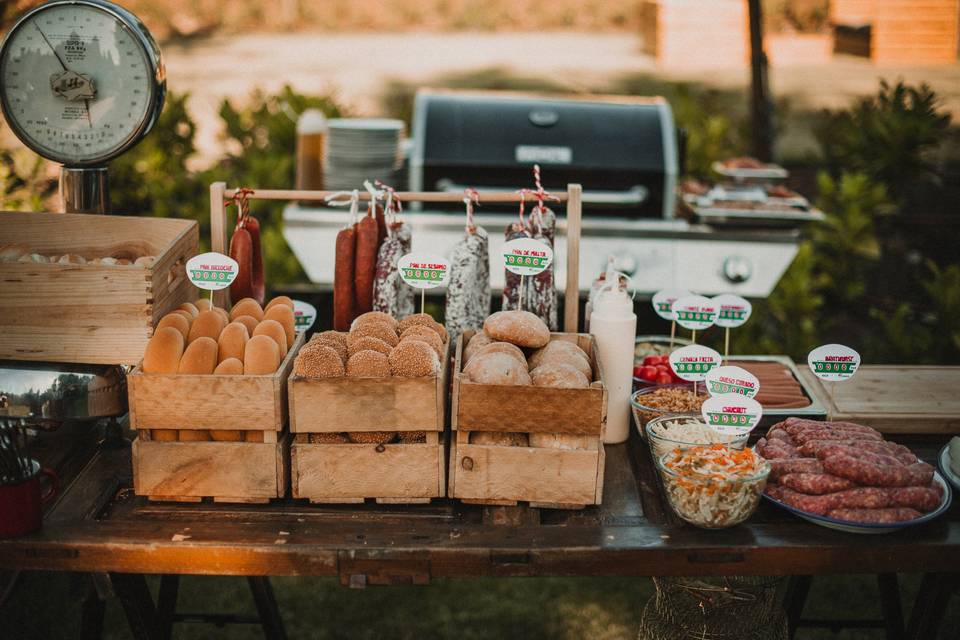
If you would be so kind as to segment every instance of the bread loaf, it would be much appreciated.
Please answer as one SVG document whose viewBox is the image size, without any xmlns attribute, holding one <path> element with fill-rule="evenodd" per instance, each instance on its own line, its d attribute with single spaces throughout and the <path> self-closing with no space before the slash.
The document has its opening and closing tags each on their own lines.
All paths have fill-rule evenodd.
<svg viewBox="0 0 960 640">
<path fill-rule="evenodd" d="M 263 320 L 273 320 L 279 323 L 284 329 L 286 336 L 286 343 L 288 347 L 293 345 L 296 333 L 295 328 L 295 319 L 293 311 L 291 308 L 281 304 L 273 307 L 265 311 Z"/>
<path fill-rule="evenodd" d="M 494 342 L 491 338 L 481 331 L 472 336 L 463 348 L 462 357 L 462 362 L 465 366 L 474 355 L 483 347 Z"/>
<path fill-rule="evenodd" d="M 401 341 L 409 339 L 421 340 L 431 346 L 437 354 L 439 358 L 443 358 L 445 353 L 443 341 L 437 333 L 426 327 L 418 325 L 407 329 L 401 336 Z"/>
<path fill-rule="evenodd" d="M 309 443 L 318 444 L 346 444 L 351 442 L 346 433 L 334 432 L 320 432 L 308 434 L 308 439 Z"/>
<path fill-rule="evenodd" d="M 349 334 L 345 332 L 329 331 L 324 332 L 313 335 L 309 343 L 321 343 L 334 349 L 345 364 L 349 356 L 348 340 Z"/>
<path fill-rule="evenodd" d="M 209 430 L 196 430 L 180 429 L 178 432 L 178 439 L 181 441 L 190 441 L 195 442 L 210 441 L 211 439 Z"/>
<path fill-rule="evenodd" d="M 199 310 L 196 306 L 189 302 L 185 302 L 178 307 L 178 309 L 186 311 L 195 318 L 199 315 Z"/>
<path fill-rule="evenodd" d="M 464 369 L 463 373 L 470 382 L 482 384 L 503 385 L 531 385 L 531 379 L 525 364 L 521 365 L 515 357 L 502 353 L 477 354 Z"/>
<path fill-rule="evenodd" d="M 583 373 L 571 365 L 564 363 L 555 363 L 547 361 L 542 363 L 539 367 L 530 372 L 532 384 L 535 386 L 563 388 L 585 388 L 589 387 L 589 381 Z"/>
<path fill-rule="evenodd" d="M 213 304 L 209 298 L 199 298 L 191 303 L 200 311 L 204 311 L 213 309 Z"/>
<path fill-rule="evenodd" d="M 170 442 L 178 440 L 178 430 L 174 429 L 154 429 L 150 432 L 152 440 L 162 442 Z"/>
<path fill-rule="evenodd" d="M 515 310 L 495 312 L 484 321 L 484 332 L 495 340 L 509 342 L 521 347 L 538 348 L 542 347 L 550 341 L 550 333 L 546 324 L 536 315 L 526 311 Z"/>
<path fill-rule="evenodd" d="M 225 309 L 218 307 L 211 307 L 210 310 L 215 312 L 220 315 L 223 320 L 225 326 L 231 322 L 229 315 Z"/>
<path fill-rule="evenodd" d="M 331 347 L 324 343 L 312 341 L 300 349 L 294 361 L 293 371 L 294 375 L 311 378 L 342 377 L 345 373 L 345 365 L 339 354 Z"/>
<path fill-rule="evenodd" d="M 514 358 L 524 369 L 528 369 L 527 358 L 518 346 L 505 342 L 492 342 L 482 347 L 475 353 L 474 357 L 480 356 L 484 354 L 493 353 L 502 353 Z"/>
<path fill-rule="evenodd" d="M 509 432 L 470 432 L 469 439 L 470 444 L 504 446 L 515 446 L 524 447 L 529 446 L 528 437 L 526 433 Z"/>
<path fill-rule="evenodd" d="M 598 441 L 597 436 L 576 435 L 557 433 L 553 434 L 547 433 L 529 433 L 529 447 L 548 448 L 570 450 L 582 450 L 591 448 L 591 444 Z"/>
<path fill-rule="evenodd" d="M 241 442 L 245 440 L 244 431 L 240 430 L 220 429 L 211 429 L 209 433 L 212 440 L 222 442 Z"/>
<path fill-rule="evenodd" d="M 269 337 L 275 341 L 277 345 L 282 358 L 286 354 L 288 347 L 285 330 L 281 324 L 275 320 L 265 319 L 259 323 L 254 331 L 254 336 L 259 336 L 264 335 Z"/>
<path fill-rule="evenodd" d="M 185 350 L 179 364 L 178 373 L 185 375 L 207 375 L 213 373 L 217 365 L 217 358 L 218 346 L 216 340 L 202 335 L 190 343 Z"/>
<path fill-rule="evenodd" d="M 419 377 L 437 375 L 440 371 L 440 361 L 433 349 L 426 343 L 413 340 L 408 340 L 399 344 L 391 350 L 389 357 L 392 375 L 404 377 Z"/>
<path fill-rule="evenodd" d="M 245 442 L 264 443 L 264 433 L 261 431 L 246 431 L 244 438 Z"/>
<path fill-rule="evenodd" d="M 373 350 L 387 355 L 391 352 L 392 347 L 381 339 L 369 336 L 365 336 L 350 334 L 347 339 L 347 358 L 352 357 L 354 354 L 364 350 Z"/>
<path fill-rule="evenodd" d="M 383 321 L 375 319 L 371 319 L 352 328 L 349 335 L 356 337 L 373 337 L 385 341 L 389 346 L 394 347 L 398 344 L 399 340 L 397 333 L 389 324 Z"/>
<path fill-rule="evenodd" d="M 281 361 L 279 349 L 275 340 L 268 336 L 262 335 L 257 335 L 250 338 L 246 343 L 243 362 L 244 362 L 244 375 L 262 375 L 274 373 L 277 369 Z"/>
<path fill-rule="evenodd" d="M 424 326 L 436 332 L 445 341 L 446 333 L 445 329 L 428 314 L 424 313 L 410 315 L 400 320 L 397 326 L 398 333 L 402 333 L 413 326 Z"/>
<path fill-rule="evenodd" d="M 387 323 L 396 333 L 398 325 L 398 321 L 394 317 L 387 313 L 376 311 L 371 311 L 359 315 L 351 324 L 351 330 L 370 321 L 379 322 Z"/>
<path fill-rule="evenodd" d="M 201 337 L 206 337 L 210 338 L 215 342 L 226 325 L 225 321 L 219 314 L 212 310 L 202 312 L 196 317 L 191 325 L 188 337 L 188 342 L 192 342 Z"/>
<path fill-rule="evenodd" d="M 214 374 L 221 375 L 242 375 L 244 371 L 243 363 L 240 359 L 233 357 L 221 361 L 214 370 Z"/>
<path fill-rule="evenodd" d="M 250 337 L 246 326 L 238 322 L 232 322 L 225 327 L 218 339 L 218 364 L 228 359 L 236 359 L 241 360 L 244 356 L 244 352 L 247 341 Z"/>
<path fill-rule="evenodd" d="M 172 327 L 164 327 L 156 330 L 147 345 L 142 366 L 144 373 L 171 374 L 177 372 L 184 349 L 184 340 L 182 334 L 176 329 Z"/>
<path fill-rule="evenodd" d="M 189 335 L 190 323 L 185 319 L 183 315 L 175 313 L 169 313 L 161 318 L 157 324 L 156 329 L 167 327 L 171 327 L 176 329 L 182 334 L 185 341 L 187 340 Z"/>
<path fill-rule="evenodd" d="M 254 317 L 258 322 L 263 319 L 263 310 L 258 302 L 252 298 L 244 298 L 232 306 L 229 316 L 231 321 L 243 315 L 248 315 Z"/>
<path fill-rule="evenodd" d="M 188 312 L 181 309 L 176 309 L 170 313 L 181 315 L 191 326 L 193 321 L 194 317 Z"/>
<path fill-rule="evenodd" d="M 370 432 L 348 432 L 347 435 L 350 441 L 357 444 L 386 444 L 391 442 L 396 439 L 397 433 L 384 431 L 374 431 Z"/>
<path fill-rule="evenodd" d="M 589 363 L 589 355 L 573 342 L 560 339 L 553 339 L 543 347 L 533 352 L 529 358 L 529 364 L 531 369 L 538 367 L 541 359 L 548 354 L 559 353 L 568 354 L 572 356 L 580 356 Z"/>
<path fill-rule="evenodd" d="M 369 350 L 362 350 L 352 355 L 349 359 L 346 366 L 346 376 L 351 377 L 380 378 L 391 376 L 391 368 L 388 356 L 381 352 Z"/>
<path fill-rule="evenodd" d="M 539 359 L 539 364 L 538 369 L 548 366 L 564 365 L 571 366 L 581 373 L 588 382 L 592 379 L 592 369 L 588 360 L 581 355 L 571 353 L 553 352 L 545 355 Z"/>
<path fill-rule="evenodd" d="M 274 306 L 278 305 L 283 305 L 288 307 L 292 310 L 294 310 L 294 303 L 292 299 L 287 296 L 276 296 L 268 302 L 268 304 L 264 308 L 265 312 Z"/>
<path fill-rule="evenodd" d="M 256 328 L 259 323 L 257 319 L 252 316 L 246 315 L 242 315 L 235 318 L 232 322 L 237 322 L 243 324 L 247 328 L 249 336 L 253 336 Z"/>
</svg>

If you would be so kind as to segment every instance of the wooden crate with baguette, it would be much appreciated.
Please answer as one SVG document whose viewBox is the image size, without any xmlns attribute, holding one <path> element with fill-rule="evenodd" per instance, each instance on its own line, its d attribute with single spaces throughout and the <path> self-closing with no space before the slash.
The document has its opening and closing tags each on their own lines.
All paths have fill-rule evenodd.
<svg viewBox="0 0 960 640">
<path fill-rule="evenodd" d="M 521 501 L 536 507 L 575 508 L 600 503 L 602 498 L 604 463 L 602 434 L 606 420 L 606 393 L 601 365 L 593 338 L 587 334 L 553 333 L 550 339 L 574 343 L 589 356 L 592 375 L 588 388 L 561 388 L 525 385 L 482 384 L 470 381 L 463 373 L 464 350 L 475 334 L 467 330 L 456 344 L 451 411 L 452 435 L 448 495 L 468 503 L 495 505 L 515 505 Z"/>
<path fill-rule="evenodd" d="M 185 262 L 197 252 L 199 233 L 196 221 L 152 218 L 51 213 L 3 212 L 0 216 L 0 359 L 106 364 L 136 364 L 142 357 L 156 321 L 189 298 L 193 288 L 185 273 Z"/>
</svg>

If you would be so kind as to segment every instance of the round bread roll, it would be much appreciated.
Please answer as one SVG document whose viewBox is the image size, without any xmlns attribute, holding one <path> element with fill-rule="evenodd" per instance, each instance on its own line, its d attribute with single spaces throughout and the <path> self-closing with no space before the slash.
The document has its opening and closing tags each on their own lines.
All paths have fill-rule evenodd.
<svg viewBox="0 0 960 640">
<path fill-rule="evenodd" d="M 156 330 L 148 342 L 145 352 L 142 367 L 144 373 L 159 373 L 168 374 L 177 373 L 180 361 L 183 354 L 185 341 L 180 331 L 172 327 L 164 327 Z"/>
<path fill-rule="evenodd" d="M 527 360 L 523 352 L 517 346 L 507 342 L 492 342 L 480 348 L 474 355 L 474 357 L 489 353 L 502 353 L 510 356 L 516 359 L 518 363 L 522 365 L 524 369 L 528 368 Z"/>
<path fill-rule="evenodd" d="M 542 368 L 547 365 L 558 365 L 562 364 L 571 366 L 578 370 L 589 382 L 592 378 L 592 370 L 589 361 L 584 357 L 578 354 L 555 351 L 542 356 L 539 360 L 539 366 L 536 368 Z"/>
<path fill-rule="evenodd" d="M 544 433 L 529 433 L 529 446 L 541 448 L 549 448 L 569 450 L 588 449 L 590 448 L 591 441 L 596 441 L 596 436 L 576 435 L 558 433 L 554 434 Z"/>
<path fill-rule="evenodd" d="M 565 363 L 544 362 L 530 373 L 533 386 L 564 388 L 585 388 L 589 387 L 589 381 L 585 375 L 574 367 Z"/>
<path fill-rule="evenodd" d="M 494 342 L 490 337 L 481 331 L 477 333 L 469 339 L 463 349 L 462 356 L 462 360 L 464 365 L 468 363 L 471 357 L 484 346 Z"/>
<path fill-rule="evenodd" d="M 351 377 L 380 378 L 391 376 L 391 368 L 388 356 L 381 352 L 370 350 L 361 350 L 349 357 L 346 367 L 346 376 Z"/>
<path fill-rule="evenodd" d="M 209 433 L 212 440 L 222 442 L 241 442 L 245 440 L 244 431 L 240 430 L 211 429 Z"/>
<path fill-rule="evenodd" d="M 265 335 L 257 335 L 250 338 L 246 343 L 243 361 L 244 365 L 244 375 L 259 375 L 270 374 L 276 371 L 282 359 L 277 343 L 273 338 Z"/>
<path fill-rule="evenodd" d="M 151 431 L 151 439 L 155 441 L 168 442 L 177 441 L 178 437 L 178 430 L 174 429 L 155 429 Z"/>
<path fill-rule="evenodd" d="M 542 347 L 550 341 L 550 331 L 546 324 L 536 315 L 526 311 L 515 310 L 495 312 L 484 321 L 484 332 L 495 340 L 509 342 L 521 347 L 537 348 Z"/>
<path fill-rule="evenodd" d="M 26 244 L 14 243 L 0 247 L 0 262 L 16 262 L 24 255 L 29 253 L 29 248 Z"/>
<path fill-rule="evenodd" d="M 392 347 L 381 339 L 368 336 L 360 336 L 353 334 L 349 334 L 347 341 L 347 356 L 348 358 L 361 351 L 367 350 L 371 350 L 379 352 L 389 356 Z"/>
<path fill-rule="evenodd" d="M 294 311 L 289 307 L 282 304 L 273 307 L 265 311 L 263 320 L 273 320 L 279 323 L 284 329 L 286 336 L 286 345 L 292 346 L 296 336 Z"/>
<path fill-rule="evenodd" d="M 402 431 L 398 433 L 398 438 L 401 443 L 408 444 L 426 443 L 426 431 Z"/>
<path fill-rule="evenodd" d="M 210 431 L 208 430 L 200 430 L 180 429 L 178 432 L 178 439 L 181 441 L 191 441 L 198 442 L 211 440 Z"/>
<path fill-rule="evenodd" d="M 242 360 L 246 343 L 250 336 L 245 325 L 238 322 L 232 322 L 225 327 L 218 338 L 218 364 L 228 359 L 235 359 Z"/>
<path fill-rule="evenodd" d="M 528 437 L 526 433 L 507 432 L 488 432 L 480 431 L 470 433 L 469 440 L 470 444 L 504 446 L 512 446 L 525 447 L 529 446 Z"/>
<path fill-rule="evenodd" d="M 192 315 L 195 319 L 199 315 L 200 311 L 196 306 L 189 302 L 185 302 L 178 307 L 178 309 L 186 311 Z"/>
<path fill-rule="evenodd" d="M 332 347 L 320 342 L 311 342 L 301 348 L 295 359 L 293 369 L 294 375 L 312 378 L 342 377 L 345 373 L 344 363 L 340 356 Z"/>
<path fill-rule="evenodd" d="M 134 261 L 134 265 L 139 267 L 146 268 L 151 268 L 155 265 L 156 261 L 156 256 L 140 256 Z"/>
<path fill-rule="evenodd" d="M 420 325 L 416 325 L 405 330 L 400 338 L 401 341 L 408 339 L 418 339 L 423 341 L 430 345 L 441 359 L 444 357 L 444 345 L 443 341 L 439 335 L 429 328 Z"/>
<path fill-rule="evenodd" d="M 190 323 L 184 318 L 182 314 L 170 313 L 161 318 L 157 324 L 155 329 L 160 329 L 166 327 L 171 327 L 176 329 L 182 334 L 185 341 L 186 341 L 189 335 Z"/>
<path fill-rule="evenodd" d="M 419 377 L 437 375 L 440 371 L 440 361 L 433 349 L 425 342 L 413 340 L 407 340 L 393 348 L 389 356 L 392 375 L 403 377 Z"/>
<path fill-rule="evenodd" d="M 266 335 L 270 337 L 277 343 L 282 360 L 288 349 L 288 345 L 286 337 L 286 332 L 283 326 L 275 320 L 269 319 L 265 319 L 259 323 L 254 331 L 254 336 Z M 276 307 L 279 308 L 286 308 L 284 307 Z"/>
<path fill-rule="evenodd" d="M 214 308 L 212 302 L 209 298 L 200 298 L 193 301 L 192 304 L 200 311 L 205 311 L 210 310 Z"/>
<path fill-rule="evenodd" d="M 336 432 L 321 432 L 319 433 L 312 433 L 308 434 L 308 439 L 309 443 L 320 444 L 342 444 L 351 443 L 346 433 Z"/>
<path fill-rule="evenodd" d="M 505 385 L 531 385 L 531 379 L 525 364 L 521 365 L 515 357 L 504 353 L 494 352 L 481 355 L 476 355 L 464 369 L 463 373 L 469 381 L 480 384 Z"/>
<path fill-rule="evenodd" d="M 352 330 L 358 326 L 370 321 L 375 321 L 384 322 L 390 326 L 395 331 L 397 331 L 398 322 L 394 317 L 387 313 L 376 311 L 371 311 L 359 315 L 352 323 L 350 329 Z"/>
<path fill-rule="evenodd" d="M 56 261 L 60 264 L 73 264 L 77 265 L 82 264 L 86 264 L 86 260 L 81 256 L 73 254 L 66 254 L 62 256 Z"/>
<path fill-rule="evenodd" d="M 219 375 L 242 375 L 244 371 L 243 362 L 239 359 L 235 357 L 231 357 L 223 360 L 218 364 L 213 373 Z"/>
<path fill-rule="evenodd" d="M 361 337 L 365 336 L 377 338 L 382 340 L 392 347 L 394 347 L 398 344 L 399 340 L 397 333 L 389 324 L 383 321 L 375 319 L 372 319 L 358 325 L 350 331 L 350 336 Z"/>
<path fill-rule="evenodd" d="M 375 431 L 370 432 L 348 432 L 347 435 L 350 441 L 357 444 L 386 444 L 391 442 L 397 437 L 397 432 Z"/>
<path fill-rule="evenodd" d="M 235 318 L 232 322 L 237 322 L 243 324 L 247 329 L 250 336 L 254 335 L 254 332 L 259 322 L 257 319 L 252 316 L 246 315 L 242 315 Z"/>
<path fill-rule="evenodd" d="M 329 331 L 324 331 L 311 337 L 310 343 L 318 343 L 326 345 L 334 349 L 345 363 L 349 356 L 348 340 L 349 334 L 345 332 Z"/>
<path fill-rule="evenodd" d="M 277 296 L 270 300 L 264 309 L 265 312 L 274 306 L 279 305 L 287 306 L 293 311 L 295 307 L 292 299 L 287 296 Z"/>
<path fill-rule="evenodd" d="M 421 325 L 431 329 L 443 338 L 445 337 L 446 331 L 429 314 L 423 313 L 418 313 L 406 317 L 399 321 L 397 327 L 397 331 L 401 334 L 408 329 L 413 326 Z"/>
<path fill-rule="evenodd" d="M 258 302 L 251 298 L 244 298 L 239 301 L 231 308 L 229 316 L 231 320 L 235 320 L 238 316 L 247 315 L 254 317 L 258 322 L 263 319 L 263 310 Z"/>
<path fill-rule="evenodd" d="M 216 341 L 227 324 L 221 315 L 212 310 L 202 312 L 196 317 L 191 325 L 188 337 L 188 342 L 192 342 L 201 337 L 208 337 Z"/>
<path fill-rule="evenodd" d="M 244 442 L 264 443 L 264 433 L 261 431 L 245 431 L 244 436 Z"/>
<path fill-rule="evenodd" d="M 543 347 L 533 352 L 529 358 L 529 364 L 531 369 L 537 368 L 540 364 L 540 359 L 549 354 L 559 353 L 568 354 L 575 357 L 580 356 L 589 363 L 589 356 L 575 343 L 560 339 L 554 339 L 549 342 Z"/>
<path fill-rule="evenodd" d="M 217 358 L 218 346 L 216 340 L 202 335 L 190 343 L 185 350 L 179 364 L 178 374 L 187 375 L 208 375 L 213 373 L 217 365 Z"/>
</svg>

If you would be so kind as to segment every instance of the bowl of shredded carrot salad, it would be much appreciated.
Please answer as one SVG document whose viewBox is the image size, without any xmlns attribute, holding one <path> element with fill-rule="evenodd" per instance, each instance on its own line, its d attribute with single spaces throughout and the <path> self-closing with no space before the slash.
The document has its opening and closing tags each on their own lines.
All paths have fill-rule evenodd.
<svg viewBox="0 0 960 640">
<path fill-rule="evenodd" d="M 755 511 L 765 487 L 771 467 L 768 462 L 748 448 L 740 450 L 721 444 L 676 448 L 656 460 L 668 501 L 678 517 L 698 527 L 714 529 L 734 526 L 749 518 Z"/>
</svg>

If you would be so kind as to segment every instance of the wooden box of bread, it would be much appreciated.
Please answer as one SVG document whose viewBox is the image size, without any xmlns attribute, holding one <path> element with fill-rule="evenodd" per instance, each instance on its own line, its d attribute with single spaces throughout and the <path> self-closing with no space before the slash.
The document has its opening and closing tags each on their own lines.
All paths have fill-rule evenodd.
<svg viewBox="0 0 960 640">
<path fill-rule="evenodd" d="M 550 333 L 538 324 L 535 338 L 511 331 L 510 322 L 535 318 L 526 312 L 510 311 L 491 315 L 482 332 L 465 331 L 456 345 L 451 413 L 454 436 L 450 452 L 449 495 L 471 503 L 510 505 L 523 501 L 539 507 L 572 508 L 601 503 L 604 465 L 602 435 L 606 419 L 606 392 L 594 340 L 587 334 Z M 500 324 L 509 319 L 505 332 Z"/>
<path fill-rule="evenodd" d="M 348 332 L 327 331 L 316 335 L 299 353 L 289 382 L 290 422 L 294 439 L 291 448 L 291 495 L 318 503 L 358 503 L 370 498 L 382 503 L 421 503 L 446 494 L 445 407 L 449 353 L 446 330 L 427 314 L 414 314 L 398 321 L 385 313 L 371 312 L 357 317 Z"/>
<path fill-rule="evenodd" d="M 289 477 L 286 383 L 297 351 L 305 337 L 296 333 L 292 300 L 279 296 L 263 307 L 253 299 L 240 300 L 229 312 L 213 306 L 207 298 L 186 303 L 160 320 L 140 363 L 128 377 L 128 386 L 131 426 L 139 431 L 133 446 L 134 487 L 137 494 L 164 501 L 197 501 L 208 497 L 220 502 L 262 502 L 285 495 Z"/>
<path fill-rule="evenodd" d="M 104 364 L 136 364 L 141 358 L 155 322 L 189 298 L 192 287 L 185 273 L 185 261 L 198 252 L 198 224 L 194 221 L 170 219 L 49 213 L 26 213 L 4 212 L 0 218 L 0 359 L 28 360 Z"/>
</svg>

